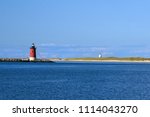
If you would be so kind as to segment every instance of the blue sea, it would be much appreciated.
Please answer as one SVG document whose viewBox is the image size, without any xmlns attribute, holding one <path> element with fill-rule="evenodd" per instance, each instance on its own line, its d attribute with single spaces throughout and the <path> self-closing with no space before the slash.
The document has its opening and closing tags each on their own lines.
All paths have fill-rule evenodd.
<svg viewBox="0 0 150 117">
<path fill-rule="evenodd" d="M 47 63 L 13 62 L 0 62 L 0 99 L 3 100 L 150 100 L 150 63 L 134 63 L 104 62 L 63 62 Z"/>
</svg>

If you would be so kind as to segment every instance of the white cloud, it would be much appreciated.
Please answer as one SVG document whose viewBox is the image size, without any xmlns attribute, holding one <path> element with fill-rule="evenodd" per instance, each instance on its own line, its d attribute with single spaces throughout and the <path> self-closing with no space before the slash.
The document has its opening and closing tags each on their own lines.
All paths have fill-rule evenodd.
<svg viewBox="0 0 150 117">
<path fill-rule="evenodd" d="M 56 46 L 56 44 L 54 43 L 44 43 L 39 45 L 39 46 L 43 47 Z"/>
<path fill-rule="evenodd" d="M 150 55 L 150 47 L 149 49 L 148 48 L 144 49 L 137 49 L 129 52 L 132 53 L 149 53 Z"/>
</svg>

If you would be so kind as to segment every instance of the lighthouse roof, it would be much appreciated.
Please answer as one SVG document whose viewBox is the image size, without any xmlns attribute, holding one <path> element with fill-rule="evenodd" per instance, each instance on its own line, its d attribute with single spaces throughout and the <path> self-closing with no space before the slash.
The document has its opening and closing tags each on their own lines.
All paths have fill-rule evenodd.
<svg viewBox="0 0 150 117">
<path fill-rule="evenodd" d="M 34 43 L 31 44 L 33 45 L 29 48 L 36 48 Z"/>
</svg>

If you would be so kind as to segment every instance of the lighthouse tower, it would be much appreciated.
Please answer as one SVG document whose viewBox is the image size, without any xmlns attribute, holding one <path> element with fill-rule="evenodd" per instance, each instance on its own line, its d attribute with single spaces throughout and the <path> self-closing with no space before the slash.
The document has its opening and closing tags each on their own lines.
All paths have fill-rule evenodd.
<svg viewBox="0 0 150 117">
<path fill-rule="evenodd" d="M 29 60 L 31 61 L 35 61 L 36 59 L 36 48 L 33 42 L 32 45 L 30 48 L 30 56 Z"/>
</svg>

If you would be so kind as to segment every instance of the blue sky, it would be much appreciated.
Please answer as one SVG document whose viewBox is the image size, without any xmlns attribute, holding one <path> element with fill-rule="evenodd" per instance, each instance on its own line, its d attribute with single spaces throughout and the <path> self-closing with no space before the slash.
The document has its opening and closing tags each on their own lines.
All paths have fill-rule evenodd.
<svg viewBox="0 0 150 117">
<path fill-rule="evenodd" d="M 106 57 L 110 56 L 125 57 L 133 56 L 150 57 L 150 14 L 149 16 L 150 6 L 149 8 L 150 0 L 0 0 L 0 57 L 29 57 L 29 48 L 33 41 L 37 45 L 38 57 L 42 58 L 57 57 L 98 57 L 98 54 L 101 53 Z"/>
</svg>

